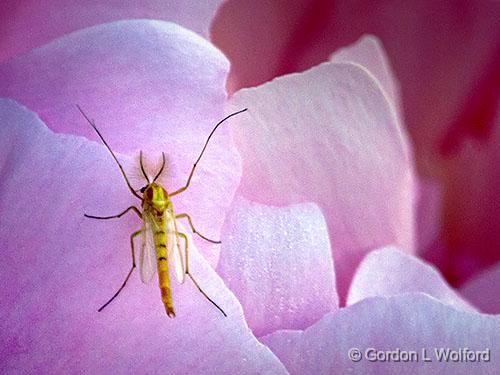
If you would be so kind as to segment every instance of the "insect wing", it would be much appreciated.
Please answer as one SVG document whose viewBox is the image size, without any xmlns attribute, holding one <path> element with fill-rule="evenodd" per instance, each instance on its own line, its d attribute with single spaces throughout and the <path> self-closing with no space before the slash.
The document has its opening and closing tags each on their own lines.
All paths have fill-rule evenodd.
<svg viewBox="0 0 500 375">
<path fill-rule="evenodd" d="M 142 235 L 141 242 L 140 263 L 140 273 L 141 279 L 143 283 L 150 283 L 153 279 L 155 275 L 157 266 L 156 259 L 156 254 L 154 242 L 154 232 L 153 230 L 155 226 L 154 219 L 147 212 L 143 212 L 143 223 L 141 235 Z"/>
<path fill-rule="evenodd" d="M 175 276 L 179 283 L 183 283 L 185 279 L 185 255 L 181 248 L 179 241 L 179 237 L 177 234 L 177 230 L 174 213 L 166 211 L 166 228 L 167 242 L 168 256 L 171 265 L 173 265 Z"/>
</svg>

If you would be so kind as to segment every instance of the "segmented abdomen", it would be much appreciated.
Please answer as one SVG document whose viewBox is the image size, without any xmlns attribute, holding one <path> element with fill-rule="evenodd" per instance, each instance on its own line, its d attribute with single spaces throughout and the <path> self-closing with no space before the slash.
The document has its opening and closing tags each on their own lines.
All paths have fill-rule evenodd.
<svg viewBox="0 0 500 375">
<path fill-rule="evenodd" d="M 171 291 L 169 274 L 167 252 L 166 232 L 165 231 L 166 228 L 164 218 L 162 217 L 157 219 L 157 226 L 154 230 L 154 241 L 157 259 L 157 267 L 159 279 L 159 288 L 160 286 L 162 300 L 168 316 L 172 317 L 176 316 L 173 308 Z"/>
</svg>

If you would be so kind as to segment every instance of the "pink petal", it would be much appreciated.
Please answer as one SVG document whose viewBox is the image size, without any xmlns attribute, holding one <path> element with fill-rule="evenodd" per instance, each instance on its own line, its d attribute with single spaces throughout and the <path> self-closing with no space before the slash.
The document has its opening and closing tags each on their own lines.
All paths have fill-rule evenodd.
<svg viewBox="0 0 500 375">
<path fill-rule="evenodd" d="M 366 68 L 369 72 L 375 76 L 385 91 L 399 116 L 401 116 L 401 109 L 399 84 L 396 79 L 385 51 L 380 41 L 376 36 L 370 35 L 363 35 L 356 43 L 344 48 L 337 50 L 330 58 L 331 61 L 342 62 L 351 62 L 359 64 Z"/>
<path fill-rule="evenodd" d="M 449 156 L 459 151 L 462 142 L 470 138 L 472 139 L 485 140 L 491 133 L 495 124 L 495 118 L 497 113 L 498 99 L 500 96 L 500 44 L 497 40 L 496 48 L 490 55 L 489 63 L 485 65 L 468 93 L 468 97 L 464 99 L 463 107 L 453 115 L 453 119 L 447 130 L 440 140 L 440 151 L 445 156 Z M 499 7 L 497 14 L 500 14 Z"/>
<path fill-rule="evenodd" d="M 231 109 L 248 106 L 248 116 L 240 116 L 238 125 L 232 128 L 237 146 L 242 156 L 244 171 L 239 191 L 246 198 L 260 203 L 285 205 L 300 202 L 314 202 L 319 205 L 327 221 L 335 263 L 340 299 L 344 297 L 354 270 L 365 253 L 374 248 L 393 243 L 408 251 L 413 252 L 413 183 L 411 162 L 407 145 L 388 102 L 379 85 L 366 70 L 356 65 L 343 63 L 326 63 L 301 74 L 285 76 L 263 86 L 238 92 L 231 101 Z"/>
<path fill-rule="evenodd" d="M 86 29 L 64 37 L 22 56 L 0 65 L 0 95 L 15 99 L 37 112 L 53 131 L 82 135 L 101 142 L 74 105 L 79 104 L 96 123 L 114 151 L 137 155 L 141 149 L 149 159 L 159 158 L 161 150 L 167 154 L 168 160 L 166 185 L 169 192 L 179 188 L 185 184 L 191 169 L 215 123 L 222 118 L 225 95 L 224 86 L 228 65 L 223 55 L 202 38 L 176 25 L 164 22 L 140 20 L 117 22 Z M 179 212 L 190 212 L 198 229 L 208 237 L 217 239 L 223 220 L 223 213 L 229 204 L 239 179 L 239 157 L 230 140 L 228 123 L 217 131 L 199 165 L 190 187 L 179 202 Z M 214 265 L 217 258 L 217 251 L 212 245 L 197 240 L 203 253 L 209 255 Z M 133 185 L 138 189 L 145 184 L 135 164 L 129 174 L 137 176 Z M 212 166 L 219 165 L 218 171 Z"/>
<path fill-rule="evenodd" d="M 231 72 L 228 78 L 228 92 L 234 92 L 243 87 L 256 86 L 285 73 L 280 67 L 282 63 L 280 53 L 288 53 L 290 31 L 299 21 L 302 14 L 307 8 L 306 1 L 296 1 L 290 6 L 283 6 L 285 3 L 273 2 L 259 2 L 257 7 L 254 3 L 243 1 L 225 1 L 219 8 L 213 20 L 210 30 L 210 40 L 221 49 L 231 62 Z M 244 17 L 249 14 L 251 18 Z M 326 53 L 324 61 L 328 55 Z"/>
<path fill-rule="evenodd" d="M 217 7 L 222 1 L 214 0 L 198 2 L 190 2 L 149 0 L 138 2 L 129 0 L 100 2 L 92 1 L 28 1 L 19 2 L 0 2 L 0 14 L 2 14 L 2 28 L 0 32 L 0 61 L 27 51 L 44 44 L 51 40 L 79 29 L 103 23 L 126 19 L 141 18 L 171 21 L 184 26 L 204 36 L 208 35 L 208 26 Z"/>
<path fill-rule="evenodd" d="M 467 311 L 475 311 L 475 309 L 462 299 L 443 279 L 437 270 L 417 258 L 405 254 L 393 247 L 387 247 L 369 253 L 360 265 L 355 275 L 349 291 L 347 304 L 352 305 L 366 298 L 374 296 L 389 296 L 410 293 L 426 293 L 448 305 Z"/>
<path fill-rule="evenodd" d="M 158 287 L 139 284 L 139 276 L 135 274 L 115 301 L 100 313 L 96 311 L 112 294 L 121 283 L 130 266 L 129 234 L 140 226 L 140 220 L 132 214 L 119 220 L 102 221 L 83 218 L 83 213 L 106 214 L 118 212 L 132 203 L 137 203 L 124 186 L 122 179 L 106 149 L 81 137 L 54 134 L 32 113 L 10 101 L 2 100 L 0 104 L 0 121 L 10 125 L 0 127 L 2 182 L 0 200 L 2 220 L 3 271 L 0 275 L 2 308 L 0 341 L 4 344 L 0 356 L 1 372 L 46 373 L 156 373 L 161 371 L 201 373 L 205 372 L 230 373 L 240 372 L 259 373 L 266 371 L 284 373 L 283 367 L 267 348 L 259 344 L 246 325 L 240 304 L 192 245 L 190 251 L 190 270 L 204 289 L 228 314 L 227 319 L 187 281 L 183 286 L 173 282 L 173 295 L 177 316 L 175 320 L 168 319 L 161 302 Z M 126 166 L 134 162 L 129 157 L 120 157 Z"/>
<path fill-rule="evenodd" d="M 223 244 L 217 271 L 242 304 L 247 322 L 256 336 L 264 335 L 279 329 L 303 329 L 320 319 L 325 313 L 336 310 L 338 306 L 338 299 L 335 287 L 335 275 L 326 224 L 319 208 L 314 204 L 302 204 L 280 208 L 257 204 L 238 197 L 235 201 L 224 225 L 222 240 Z"/>
<path fill-rule="evenodd" d="M 462 116 L 462 111 L 470 98 L 481 99 L 481 93 L 492 92 L 490 84 L 497 75 L 500 28 L 500 5 L 496 2 L 466 2 L 446 1 L 404 4 L 393 1 L 379 1 L 376 5 L 363 2 L 355 2 L 295 0 L 284 3 L 271 2 L 255 4 L 240 0 L 228 0 L 221 5 L 211 26 L 211 38 L 232 62 L 229 83 L 231 91 L 258 85 L 284 74 L 302 71 L 327 60 L 331 53 L 358 40 L 364 34 L 369 33 L 379 38 L 387 51 L 388 56 L 400 81 L 407 124 L 417 147 L 418 159 L 426 163 L 421 166 L 429 173 L 434 171 L 428 159 L 436 154 L 442 137 L 450 124 L 450 119 Z M 494 94 L 486 97 L 489 106 L 495 106 Z M 488 116 L 489 123 L 475 126 L 491 129 L 491 120 Z M 492 113 L 492 111 L 476 106 L 475 111 Z M 467 61 L 467 64 L 457 64 L 456 61 Z"/>
<path fill-rule="evenodd" d="M 459 289 L 462 296 L 472 303 L 475 307 L 479 308 L 482 312 L 490 314 L 500 314 L 500 295 L 498 292 L 498 288 L 500 284 L 500 263 L 497 263 L 496 265 L 480 273 L 467 282 Z"/>
<path fill-rule="evenodd" d="M 442 184 L 444 206 L 442 234 L 449 250 L 445 260 L 453 263 L 456 258 L 478 258 L 472 261 L 486 267 L 500 260 L 495 250 L 499 242 L 500 230 L 498 194 L 492 195 L 487 189 L 498 185 L 498 164 L 484 160 L 481 149 L 489 149 L 499 141 L 494 137 L 498 115 L 498 99 L 500 95 L 500 3 L 496 1 L 432 1 L 403 3 L 395 1 L 379 1 L 375 4 L 361 1 L 350 2 L 317 0 L 313 1 L 298 0 L 283 2 L 251 3 L 239 0 L 229 0 L 222 5 L 211 27 L 211 38 L 232 62 L 228 87 L 232 91 L 261 84 L 284 74 L 301 71 L 326 60 L 333 51 L 353 43 L 366 33 L 374 34 L 382 42 L 401 86 L 405 122 L 413 142 L 418 169 L 421 175 Z M 455 265 L 451 264 L 442 269 L 448 280 L 458 284 L 466 278 Z M 469 249 L 473 253 L 462 256 L 463 249 Z"/>
<path fill-rule="evenodd" d="M 331 374 L 335 373 L 390 374 L 417 374 L 429 373 L 452 374 L 495 374 L 498 370 L 493 363 L 500 348 L 500 316 L 489 316 L 457 310 L 426 295 L 418 294 L 386 298 L 371 298 L 334 313 L 328 314 L 320 321 L 305 331 L 278 331 L 260 340 L 269 346 L 285 365 L 291 374 Z M 434 350 L 458 350 L 466 348 L 473 351 L 478 350 L 482 351 L 489 350 L 489 362 L 469 362 L 439 361 Z M 365 357 L 371 348 L 380 351 L 415 351 L 419 360 L 408 361 L 400 360 L 370 361 Z M 360 349 L 363 358 L 358 362 L 350 361 L 348 353 L 351 348 Z M 425 362 L 423 350 L 427 356 L 433 362 Z"/>
</svg>

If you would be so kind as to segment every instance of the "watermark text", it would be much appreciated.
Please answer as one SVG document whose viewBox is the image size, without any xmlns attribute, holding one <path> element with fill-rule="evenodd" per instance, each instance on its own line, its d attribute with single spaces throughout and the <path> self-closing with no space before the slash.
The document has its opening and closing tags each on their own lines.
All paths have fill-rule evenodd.
<svg viewBox="0 0 500 375">
<path fill-rule="evenodd" d="M 382 350 L 370 347 L 362 350 L 358 348 L 350 348 L 347 354 L 349 359 L 353 362 L 365 361 L 374 362 L 440 362 L 449 363 L 453 362 L 458 363 L 491 362 L 491 350 L 488 348 L 478 350 L 465 347 L 461 348 L 433 347 L 435 348 L 421 348 L 418 350 L 409 350 L 398 348 L 387 350 Z"/>
</svg>

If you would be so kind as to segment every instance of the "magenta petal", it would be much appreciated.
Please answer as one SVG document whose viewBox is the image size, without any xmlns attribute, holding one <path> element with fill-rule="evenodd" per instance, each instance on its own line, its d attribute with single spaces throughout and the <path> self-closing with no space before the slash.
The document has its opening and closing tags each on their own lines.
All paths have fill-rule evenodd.
<svg viewBox="0 0 500 375">
<path fill-rule="evenodd" d="M 354 304 L 366 298 L 374 296 L 388 296 L 400 294 L 421 292 L 426 293 L 446 304 L 468 311 L 476 311 L 466 302 L 447 284 L 438 271 L 431 266 L 418 259 L 403 253 L 393 247 L 386 247 L 369 253 L 361 263 L 353 279 L 347 300 L 348 305 Z"/>
<path fill-rule="evenodd" d="M 156 373 L 160 372 L 181 373 L 188 369 L 193 373 L 284 372 L 283 367 L 270 351 L 256 340 L 247 326 L 239 303 L 191 243 L 190 270 L 203 288 L 228 314 L 227 319 L 208 301 L 203 297 L 189 280 L 182 286 L 173 281 L 173 294 L 177 317 L 171 320 L 166 316 L 157 285 L 141 285 L 136 271 L 118 298 L 99 314 L 96 309 L 110 298 L 123 280 L 131 265 L 129 235 L 140 226 L 140 220 L 131 213 L 118 220 L 101 221 L 84 218 L 83 212 L 99 215 L 115 214 L 138 201 L 128 192 L 116 167 L 105 148 L 81 137 L 53 134 L 35 115 L 11 101 L 0 100 L 0 122 L 9 126 L 0 126 L 1 167 L 2 173 L 0 203 L 3 264 L 0 275 L 2 310 L 0 325 L 0 340 L 3 344 L 0 359 L 1 373 Z M 135 160 L 120 156 L 126 167 Z"/>
<path fill-rule="evenodd" d="M 496 265 L 476 275 L 470 280 L 465 283 L 460 289 L 460 293 L 470 302 L 476 307 L 480 309 L 482 312 L 492 314 L 500 314 L 500 294 L 497 292 L 500 285 L 500 263 L 497 263 Z"/>
<path fill-rule="evenodd" d="M 498 248 L 500 241 L 500 195 L 499 191 L 500 179 L 500 103 L 497 98 L 496 111 L 497 115 L 488 137 L 481 142 L 470 140 L 464 142 L 463 146 L 451 161 L 447 163 L 444 171 L 447 187 L 445 199 L 446 206 L 446 219 L 442 236 L 448 249 L 445 267 L 446 272 L 460 285 L 472 274 L 496 264 L 500 259 Z"/>
<path fill-rule="evenodd" d="M 141 2 L 126 0 L 101 2 L 97 1 L 35 1 L 28 0 L 20 2 L 5 1 L 0 3 L 0 13 L 2 17 L 2 27 L 0 31 L 0 61 L 30 50 L 58 37 L 83 28 L 103 23 L 126 19 L 141 18 L 171 21 L 188 28 L 204 36 L 208 35 L 208 27 L 214 13 L 221 0 L 213 0 L 197 2 L 154 0 L 146 0 Z"/>
<path fill-rule="evenodd" d="M 237 146 L 242 156 L 244 172 L 239 190 L 245 198 L 261 203 L 284 205 L 299 202 L 314 202 L 319 205 L 327 221 L 337 273 L 337 285 L 342 300 L 358 262 L 369 250 L 392 243 L 409 252 L 413 252 L 413 178 L 410 152 L 393 111 L 378 83 L 364 68 L 349 63 L 325 63 L 306 72 L 277 78 L 272 82 L 253 89 L 244 89 L 235 94 L 231 102 L 231 109 L 248 106 L 248 115 L 240 116 L 238 125 L 232 128 Z"/>
<path fill-rule="evenodd" d="M 384 89 L 398 114 L 401 115 L 401 111 L 399 83 L 396 80 L 388 58 L 380 40 L 376 36 L 370 35 L 363 35 L 356 43 L 344 48 L 339 49 L 331 56 L 330 60 L 338 62 L 351 62 L 359 64 L 366 68 L 370 73 L 374 75 Z"/>
<path fill-rule="evenodd" d="M 223 227 L 222 248 L 217 270 L 241 303 L 249 326 L 257 336 L 265 335 L 278 329 L 303 329 L 320 319 L 325 313 L 336 310 L 339 305 L 335 285 L 335 275 L 326 224 L 319 208 L 313 204 L 302 204 L 281 208 L 262 205 L 240 199 L 236 199 Z"/>
<path fill-rule="evenodd" d="M 500 316 L 489 316 L 457 310 L 426 295 L 417 294 L 387 298 L 370 298 L 332 314 L 328 314 L 320 321 L 303 332 L 291 331 L 279 331 L 260 339 L 281 359 L 291 374 L 342 374 L 347 373 L 374 374 L 425 374 L 429 373 L 452 374 L 496 374 L 498 369 L 494 364 L 495 359 L 500 350 Z M 438 361 L 435 350 L 458 350 L 462 349 L 489 351 L 489 362 L 470 362 Z M 369 361 L 366 356 L 372 354 L 371 348 L 380 351 L 415 351 L 419 360 L 407 361 L 401 360 Z M 349 353 L 355 353 L 356 348 L 361 351 L 362 357 L 360 361 L 356 362 L 349 359 Z M 425 363 L 424 354 L 433 361 Z"/>
<path fill-rule="evenodd" d="M 165 183 L 169 192 L 179 188 L 185 184 L 191 169 L 215 123 L 222 118 L 225 95 L 224 85 L 228 64 L 224 56 L 201 37 L 176 25 L 164 22 L 140 20 L 117 22 L 86 29 L 59 39 L 27 54 L 0 65 L 0 94 L 17 100 L 37 112 L 53 131 L 82 135 L 100 142 L 97 136 L 76 108 L 78 103 L 97 124 L 114 151 L 137 155 L 140 149 L 151 159 L 158 158 L 162 150 L 167 154 L 168 163 Z M 178 211 L 191 212 L 196 227 L 206 236 L 217 239 L 225 211 L 239 182 L 240 160 L 230 140 L 229 123 L 221 127 L 213 137 L 195 173 L 190 187 L 179 201 Z M 202 252 L 210 257 L 214 265 L 218 250 L 197 238 Z M 130 175 L 140 176 L 132 181 L 137 189 L 145 184 L 135 163 Z"/>
</svg>

